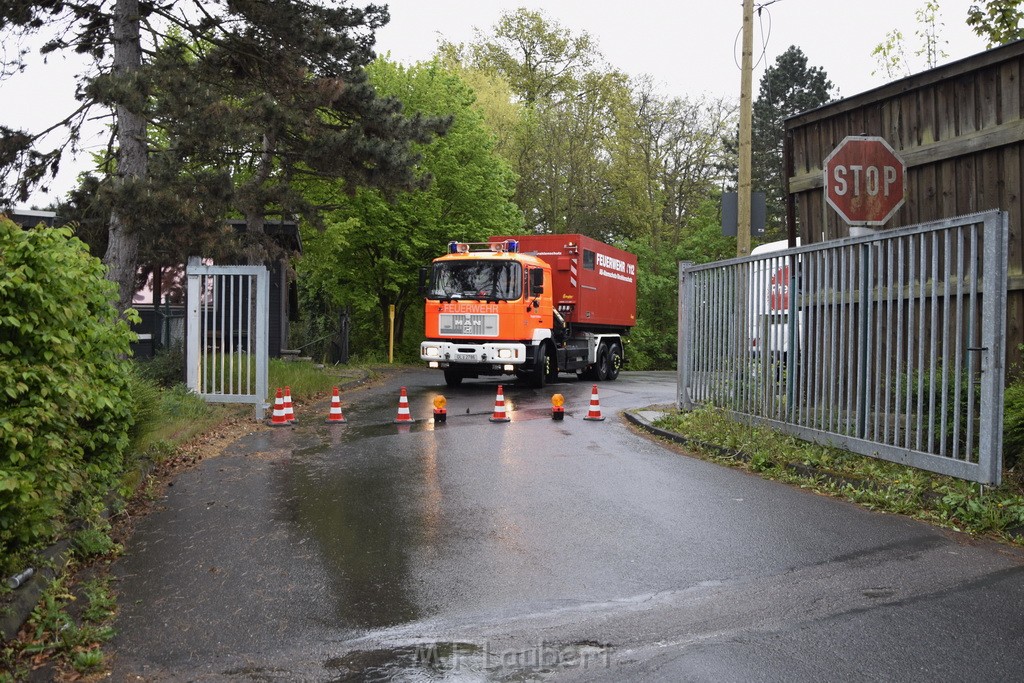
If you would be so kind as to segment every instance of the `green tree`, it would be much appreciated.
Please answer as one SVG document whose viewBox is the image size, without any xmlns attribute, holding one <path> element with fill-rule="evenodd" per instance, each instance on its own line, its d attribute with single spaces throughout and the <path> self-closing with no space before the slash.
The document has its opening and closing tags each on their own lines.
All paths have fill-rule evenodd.
<svg viewBox="0 0 1024 683">
<path fill-rule="evenodd" d="M 647 236 L 656 250 L 675 249 L 700 206 L 710 196 L 717 195 L 726 176 L 726 133 L 735 126 L 735 106 L 724 99 L 705 98 L 695 99 L 666 97 L 656 92 L 650 79 L 639 79 L 632 84 L 629 101 L 617 117 L 619 125 L 612 146 L 614 184 L 617 204 L 630 206 L 636 217 L 624 220 L 636 226 L 631 234 Z"/>
<path fill-rule="evenodd" d="M 765 192 L 767 213 L 766 224 L 766 236 L 777 239 L 783 234 L 785 218 L 785 201 L 788 190 L 788 180 L 785 175 L 783 151 L 785 130 L 784 121 L 787 117 L 821 106 L 832 99 L 834 86 L 821 67 L 808 67 L 808 59 L 798 47 L 792 46 L 777 57 L 774 65 L 767 68 L 761 79 L 758 98 L 753 105 L 753 124 L 752 165 L 755 189 Z"/>
<path fill-rule="evenodd" d="M 437 56 L 438 63 L 459 77 L 474 93 L 473 109 L 481 114 L 484 124 L 493 137 L 495 151 L 506 159 L 512 158 L 524 121 L 526 107 L 514 94 L 511 87 L 501 74 L 494 71 L 486 71 L 466 66 L 453 50 L 451 45 L 439 49 Z"/>
<path fill-rule="evenodd" d="M 1024 11 L 1019 0 L 986 0 L 970 6 L 966 22 L 976 34 L 987 40 L 987 48 L 993 47 L 1024 38 Z"/>
<path fill-rule="evenodd" d="M 575 91 L 582 77 L 600 57 L 593 39 L 585 31 L 576 35 L 546 17 L 545 13 L 521 8 L 503 14 L 488 36 L 477 28 L 475 42 L 467 47 L 442 46 L 442 50 L 455 51 L 463 60 L 479 70 L 500 73 L 527 106 L 533 106 L 542 101 L 561 101 Z"/>
<path fill-rule="evenodd" d="M 452 123 L 446 136 L 416 148 L 422 159 L 417 172 L 434 179 L 430 186 L 390 197 L 377 189 L 362 188 L 347 196 L 336 181 L 320 180 L 306 184 L 306 194 L 311 202 L 326 204 L 333 201 L 334 207 L 325 214 L 325 228 L 322 232 L 307 224 L 304 229 L 305 255 L 298 264 L 307 303 L 314 310 L 326 301 L 336 306 L 351 305 L 362 320 L 374 320 L 373 340 L 385 339 L 389 306 L 396 306 L 396 340 L 403 341 L 409 315 L 422 301 L 418 295 L 418 268 L 442 253 L 449 240 L 483 241 L 488 235 L 521 230 L 523 218 L 511 200 L 515 179 L 507 164 L 494 152 L 494 140 L 484 125 L 482 115 L 473 108 L 474 94 L 456 75 L 436 61 L 406 68 L 381 58 L 368 68 L 371 82 L 383 94 L 400 98 L 406 109 L 419 115 L 451 117 Z"/>
<path fill-rule="evenodd" d="M 580 232 L 607 237 L 612 219 L 607 212 L 610 196 L 606 139 L 613 127 L 614 104 L 624 90 L 625 79 L 613 70 L 595 68 L 602 58 L 587 33 L 575 35 L 541 13 L 520 9 L 503 15 L 488 35 L 477 29 L 475 42 L 469 45 L 442 44 L 440 51 L 445 60 L 458 62 L 465 69 L 498 76 L 510 86 L 514 101 L 523 107 L 515 138 L 502 151 L 518 175 L 515 200 L 525 216 L 528 229 L 544 232 Z"/>
<path fill-rule="evenodd" d="M 40 52 L 47 54 L 69 49 L 91 56 L 95 65 L 82 79 L 77 96 L 82 106 L 51 127 L 33 133 L 0 125 L 0 198 L 25 201 L 31 188 L 57 173 L 64 152 L 76 145 L 81 127 L 92 107 L 98 105 L 112 110 L 118 160 L 116 173 L 112 178 L 115 200 L 111 205 L 105 261 L 109 278 L 119 284 L 119 309 L 124 310 L 130 303 L 134 283 L 141 222 L 131 206 L 132 198 L 139 196 L 147 174 L 144 109 L 145 86 L 141 78 L 142 52 L 141 26 L 153 12 L 153 4 L 134 0 L 116 0 L 112 3 L 75 2 L 36 2 L 19 0 L 0 4 L 0 34 L 18 38 L 36 34 L 45 26 L 61 26 L 43 46 Z M 51 130 L 67 127 L 69 136 L 54 148 L 41 151 L 35 148 Z M 6 54 L 2 72 L 24 69 L 24 50 Z"/>
<path fill-rule="evenodd" d="M 675 368 L 677 355 L 678 303 L 678 262 L 705 263 L 730 258 L 736 254 L 736 238 L 722 236 L 718 211 L 719 197 L 711 195 L 700 202 L 688 216 L 686 228 L 682 231 L 678 243 L 671 248 L 657 248 L 647 239 L 630 240 L 629 249 L 638 255 L 638 277 L 637 324 L 626 341 L 632 370 Z"/>
<path fill-rule="evenodd" d="M 398 101 L 377 98 L 361 70 L 372 59 L 373 32 L 388 20 L 387 9 L 372 5 L 364 9 L 291 0 L 242 0 L 214 4 L 191 0 L 159 4 L 140 0 L 43 2 L 19 1 L 0 7 L 0 29 L 21 37 L 49 24 L 67 26 L 42 49 L 47 53 L 68 49 L 91 55 L 95 64 L 82 79 L 82 110 L 60 123 L 69 126 L 69 140 L 75 141 L 82 113 L 95 104 L 112 108 L 116 137 L 106 166 L 110 220 L 106 260 L 111 278 L 120 284 L 120 306 L 126 306 L 133 291 L 140 239 L 178 194 L 165 191 L 168 182 L 190 169 L 219 169 L 230 176 L 231 205 L 247 219 L 251 233 L 260 234 L 265 215 L 308 209 L 291 185 L 299 174 L 342 178 L 350 192 L 360 185 L 405 189 L 425 179 L 415 177 L 409 142 L 424 142 L 444 128 L 442 121 L 403 117 Z M 5 188 L 19 196 L 57 168 L 63 148 L 38 152 L 39 135 L 0 127 L 0 158 Z M 182 201 L 199 201 L 191 192 Z"/>
</svg>

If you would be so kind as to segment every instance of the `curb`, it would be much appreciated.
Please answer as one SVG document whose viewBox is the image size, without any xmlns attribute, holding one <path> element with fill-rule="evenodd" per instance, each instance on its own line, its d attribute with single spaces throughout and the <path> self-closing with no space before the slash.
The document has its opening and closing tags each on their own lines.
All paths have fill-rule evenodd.
<svg viewBox="0 0 1024 683">
<path fill-rule="evenodd" d="M 738 450 L 733 450 L 684 436 L 655 426 L 645 418 L 628 410 L 622 411 L 627 421 L 644 430 L 654 435 L 684 446 L 713 452 L 719 455 L 743 462 L 750 462 L 751 456 Z"/>
<path fill-rule="evenodd" d="M 8 610 L 0 619 L 0 643 L 13 640 L 38 603 L 43 592 L 52 580 L 62 573 L 71 554 L 71 539 L 63 539 L 40 553 L 34 575 L 25 584 L 12 592 Z"/>
<path fill-rule="evenodd" d="M 732 450 L 699 440 L 686 437 L 674 432 L 657 427 L 640 415 L 627 411 L 623 411 L 627 420 L 636 426 L 654 435 L 686 447 L 716 454 L 740 462 L 751 462 L 751 455 L 739 450 Z M 793 473 L 806 478 L 828 481 L 839 486 L 850 486 L 854 488 L 871 488 L 877 490 L 882 488 L 875 482 L 847 477 L 796 462 L 786 462 L 781 466 Z"/>
</svg>

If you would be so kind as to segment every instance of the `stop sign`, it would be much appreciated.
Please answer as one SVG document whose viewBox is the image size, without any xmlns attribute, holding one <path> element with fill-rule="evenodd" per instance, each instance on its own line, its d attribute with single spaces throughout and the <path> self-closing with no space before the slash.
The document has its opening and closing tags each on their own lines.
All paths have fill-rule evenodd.
<svg viewBox="0 0 1024 683">
<path fill-rule="evenodd" d="M 905 201 L 905 184 L 906 166 L 884 139 L 876 136 L 847 136 L 824 161 L 825 200 L 847 223 L 857 225 L 884 225 Z"/>
</svg>

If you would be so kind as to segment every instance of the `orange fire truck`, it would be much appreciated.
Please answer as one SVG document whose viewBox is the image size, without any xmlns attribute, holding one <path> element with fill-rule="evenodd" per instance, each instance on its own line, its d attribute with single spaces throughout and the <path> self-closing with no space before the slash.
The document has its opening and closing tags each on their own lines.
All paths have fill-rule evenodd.
<svg viewBox="0 0 1024 683">
<path fill-rule="evenodd" d="M 486 243 L 450 243 L 447 254 L 434 260 L 430 269 L 424 269 L 421 276 L 425 302 L 425 340 L 421 344 L 421 357 L 430 367 L 443 369 L 449 387 L 482 375 L 514 374 L 539 388 L 562 372 L 575 373 L 590 380 L 615 380 L 624 362 L 623 338 L 636 323 L 636 256 L 581 234 L 551 235 L 495 236 Z"/>
</svg>

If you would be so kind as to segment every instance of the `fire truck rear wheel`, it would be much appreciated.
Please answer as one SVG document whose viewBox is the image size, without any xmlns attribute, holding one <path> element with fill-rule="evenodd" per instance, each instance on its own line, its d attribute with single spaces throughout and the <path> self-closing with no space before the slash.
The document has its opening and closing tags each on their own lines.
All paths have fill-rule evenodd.
<svg viewBox="0 0 1024 683">
<path fill-rule="evenodd" d="M 450 369 L 445 369 L 444 374 L 446 385 L 450 387 L 454 387 L 459 386 L 464 378 L 462 374 L 459 371 Z"/>
<path fill-rule="evenodd" d="M 623 354 L 621 345 L 617 342 L 612 344 L 608 360 L 607 375 L 607 380 L 615 380 L 619 374 L 623 364 Z"/>
</svg>

